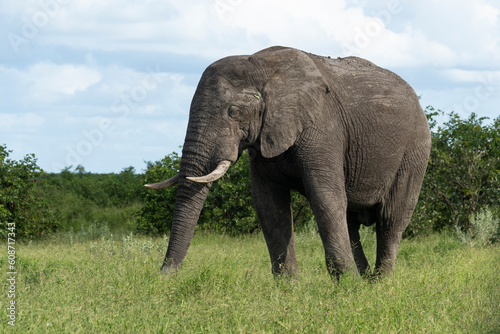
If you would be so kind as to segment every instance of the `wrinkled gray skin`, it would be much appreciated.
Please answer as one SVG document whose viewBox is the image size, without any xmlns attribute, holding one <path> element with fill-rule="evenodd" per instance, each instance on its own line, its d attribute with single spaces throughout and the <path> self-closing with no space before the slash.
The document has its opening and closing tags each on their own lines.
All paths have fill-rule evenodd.
<svg viewBox="0 0 500 334">
<path fill-rule="evenodd" d="M 250 56 L 233 56 L 222 59 L 209 66 L 203 74 L 192 101 L 188 127 L 182 154 L 176 203 L 169 244 L 162 271 L 169 273 L 177 270 L 185 257 L 210 184 L 200 184 L 185 178 L 209 174 L 224 159 L 235 163 L 245 148 L 250 152 L 253 200 L 270 254 L 273 273 L 297 276 L 299 271 L 294 244 L 290 190 L 295 189 L 307 197 L 315 215 L 324 248 L 327 268 L 331 275 L 339 275 L 349 269 L 366 276 L 371 270 L 360 243 L 359 226 L 376 223 L 377 249 L 375 273 L 388 273 L 393 270 L 400 240 L 416 205 L 430 151 L 430 133 L 426 117 L 412 88 L 397 75 L 368 61 L 355 57 L 333 59 L 314 55 L 290 48 L 272 47 Z"/>
</svg>

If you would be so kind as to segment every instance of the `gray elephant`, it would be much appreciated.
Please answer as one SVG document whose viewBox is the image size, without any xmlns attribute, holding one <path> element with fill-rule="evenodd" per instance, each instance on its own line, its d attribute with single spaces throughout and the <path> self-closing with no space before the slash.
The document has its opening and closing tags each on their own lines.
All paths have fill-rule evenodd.
<svg viewBox="0 0 500 334">
<path fill-rule="evenodd" d="M 393 271 L 400 240 L 416 205 L 429 156 L 431 143 L 429 126 L 416 94 L 408 84 L 395 74 L 358 57 L 337 58 L 323 57 L 284 47 L 272 47 L 248 56 L 233 56 L 221 59 L 208 67 L 203 74 L 192 101 L 187 132 L 183 148 L 179 174 L 171 179 L 146 186 L 155 190 L 179 184 L 169 244 L 161 271 L 169 273 L 178 269 L 187 253 L 201 209 L 212 182 L 221 177 L 247 148 L 250 156 L 253 200 L 268 248 L 274 274 L 297 276 L 299 271 L 295 252 L 290 190 L 295 189 L 305 196 L 311 204 L 324 248 L 327 268 L 331 275 L 338 275 L 350 270 L 366 276 L 371 270 L 360 243 L 359 229 L 361 224 L 368 225 L 376 223 L 377 249 L 375 273 L 381 274 Z"/>
</svg>

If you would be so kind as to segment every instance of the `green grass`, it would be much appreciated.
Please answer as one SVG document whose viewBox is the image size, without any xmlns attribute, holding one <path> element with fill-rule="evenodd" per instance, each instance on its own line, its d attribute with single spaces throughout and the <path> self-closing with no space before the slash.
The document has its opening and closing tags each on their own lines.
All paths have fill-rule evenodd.
<svg viewBox="0 0 500 334">
<path fill-rule="evenodd" d="M 404 240 L 401 245 L 396 270 L 392 277 L 371 283 L 346 275 L 337 282 L 327 275 L 319 236 L 312 233 L 303 233 L 296 236 L 296 245 L 301 271 L 301 280 L 291 281 L 274 280 L 270 272 L 270 263 L 263 236 L 257 235 L 238 238 L 197 232 L 181 271 L 167 278 L 158 274 L 166 249 L 167 239 L 134 236 L 112 237 L 108 231 L 107 236 L 92 240 L 79 240 L 77 235 L 60 234 L 54 240 L 17 245 L 17 320 L 15 329 L 7 325 L 6 297 L 2 298 L 0 332 L 7 330 L 18 333 L 98 333 L 102 332 L 133 333 L 403 333 L 500 333 L 500 248 L 498 244 L 483 248 L 467 248 L 452 234 L 441 234 L 415 240 Z M 363 235 L 369 259 L 373 262 L 375 249 L 374 235 L 366 230 Z M 2 268 L 6 268 L 6 255 L 1 257 Z M 8 291 L 6 280 L 2 280 L 4 291 Z"/>
</svg>

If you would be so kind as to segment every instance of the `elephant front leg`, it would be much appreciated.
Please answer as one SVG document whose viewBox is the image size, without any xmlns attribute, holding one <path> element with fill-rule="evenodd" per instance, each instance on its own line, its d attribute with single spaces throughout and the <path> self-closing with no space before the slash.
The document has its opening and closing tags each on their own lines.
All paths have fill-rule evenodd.
<svg viewBox="0 0 500 334">
<path fill-rule="evenodd" d="M 272 266 L 272 273 L 276 276 L 283 275 L 287 277 L 299 277 L 299 271 L 294 244 L 293 227 L 293 218 L 291 206 L 290 189 L 270 182 L 264 181 L 252 170 L 252 189 L 254 205 L 260 222 L 270 255 Z"/>
</svg>

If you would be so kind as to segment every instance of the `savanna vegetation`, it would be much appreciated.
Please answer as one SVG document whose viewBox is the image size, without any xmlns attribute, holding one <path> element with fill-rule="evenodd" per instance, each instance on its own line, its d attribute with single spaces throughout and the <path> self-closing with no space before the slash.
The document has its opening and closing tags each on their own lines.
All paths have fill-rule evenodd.
<svg viewBox="0 0 500 334">
<path fill-rule="evenodd" d="M 500 117 L 490 121 L 473 114 L 464 119 L 453 113 L 439 126 L 435 120 L 441 113 L 429 106 L 426 111 L 432 132 L 432 151 L 419 202 L 400 249 L 396 271 L 392 277 L 373 284 L 346 275 L 337 283 L 332 282 L 326 272 L 320 239 L 316 234 L 315 221 L 307 201 L 297 193 L 293 194 L 294 221 L 297 233 L 296 244 L 302 278 L 295 282 L 276 282 L 271 279 L 268 254 L 252 204 L 250 175 L 246 153 L 211 189 L 198 223 L 198 228 L 183 269 L 172 277 L 165 278 L 158 274 L 166 249 L 177 188 L 158 191 L 143 189 L 142 184 L 157 182 L 175 175 L 179 168 L 180 156 L 174 152 L 155 162 L 146 162 L 146 171 L 137 171 L 130 166 L 115 174 L 95 174 L 85 171 L 83 166 L 69 167 L 56 174 L 43 173 L 32 153 L 17 161 L 9 158 L 11 151 L 4 145 L 0 146 L 0 233 L 5 241 L 9 233 L 15 233 L 17 243 L 16 262 L 19 309 L 17 326 L 13 329 L 21 333 L 38 332 L 43 328 L 49 332 L 310 332 L 362 333 L 375 332 L 489 333 L 500 332 L 500 273 L 499 237 L 500 233 Z M 363 229 L 366 253 L 372 263 L 375 256 L 375 237 L 371 227 Z M 0 299 L 3 315 L 0 328 L 7 326 L 5 300 Z M 7 268 L 8 258 L 0 255 L 1 268 Z"/>
<path fill-rule="evenodd" d="M 8 222 L 16 222 L 17 238 L 39 239 L 55 231 L 77 231 L 92 225 L 106 225 L 112 230 L 120 233 L 133 232 L 157 236 L 169 232 L 175 201 L 176 187 L 160 191 L 144 190 L 143 184 L 157 182 L 174 175 L 179 171 L 180 156 L 174 152 L 155 162 L 147 162 L 145 174 L 139 173 L 132 167 L 124 168 L 119 174 L 93 174 L 85 171 L 84 166 L 69 167 L 56 174 L 46 174 L 37 166 L 35 156 L 31 154 L 20 161 L 9 160 L 9 150 L 4 146 L 0 146 L 0 233 L 5 236 Z M 447 121 L 438 126 L 435 118 L 442 113 L 429 106 L 426 110 L 432 132 L 432 151 L 419 202 L 405 236 L 413 237 L 443 230 L 459 230 L 474 236 L 474 228 L 470 223 L 480 213 L 499 218 L 500 211 L 500 117 L 489 121 L 474 114 L 465 120 L 452 112 Z M 252 204 L 248 155 L 244 153 L 237 163 L 231 167 L 225 177 L 213 185 L 198 223 L 199 229 L 228 233 L 232 235 L 252 233 L 261 229 Z M 306 199 L 294 192 L 293 197 L 294 218 L 296 230 L 315 228 L 314 218 Z"/>
<path fill-rule="evenodd" d="M 500 247 L 496 244 L 485 247 L 467 247 L 450 232 L 404 240 L 401 245 L 395 272 L 392 277 L 374 283 L 347 275 L 338 282 L 332 280 L 325 269 L 323 248 L 317 233 L 301 231 L 295 238 L 301 277 L 296 281 L 273 280 L 264 239 L 256 234 L 233 236 L 226 234 L 202 231 L 196 233 L 182 269 L 176 275 L 165 277 L 159 274 L 159 266 L 165 254 L 168 237 L 152 237 L 130 234 L 118 237 L 108 230 L 94 227 L 80 232 L 58 233 L 43 241 L 35 241 L 18 246 L 17 263 L 17 320 L 15 328 L 7 325 L 5 298 L 1 298 L 0 332 L 27 333 L 322 333 L 498 333 L 500 329 L 500 294 L 499 283 Z M 364 227 L 362 237 L 368 259 L 373 263 L 376 249 L 374 231 Z M 0 262 L 5 269 L 5 257 L 0 257 Z"/>
</svg>

